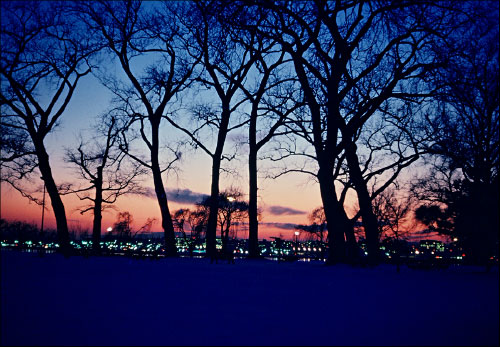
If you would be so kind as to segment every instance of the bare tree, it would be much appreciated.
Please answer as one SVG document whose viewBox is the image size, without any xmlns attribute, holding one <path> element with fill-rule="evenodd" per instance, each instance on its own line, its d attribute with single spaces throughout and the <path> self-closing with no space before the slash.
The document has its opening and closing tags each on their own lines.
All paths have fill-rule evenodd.
<svg viewBox="0 0 500 347">
<path fill-rule="evenodd" d="M 146 221 L 139 229 L 135 230 L 131 227 L 134 220 L 133 215 L 127 211 L 117 213 L 117 219 L 108 235 L 111 238 L 113 234 L 121 241 L 128 241 L 135 238 L 138 234 L 147 232 L 151 232 L 151 229 L 156 220 L 155 218 L 148 218 Z"/>
<path fill-rule="evenodd" d="M 353 223 L 347 219 L 343 205 L 344 192 L 337 196 L 334 182 L 344 170 L 348 175 L 348 186 L 356 191 L 368 243 L 370 259 L 376 261 L 378 253 L 378 233 L 377 222 L 371 204 L 372 198 L 363 175 L 356 142 L 367 121 L 378 116 L 389 101 L 406 100 L 416 103 L 430 94 L 423 81 L 440 65 L 439 57 L 430 48 L 443 44 L 443 40 L 455 25 L 451 12 L 431 4 L 410 1 L 394 4 L 379 2 L 370 3 L 358 1 L 344 3 L 338 2 L 317 1 L 266 5 L 275 12 L 264 28 L 270 36 L 280 41 L 283 48 L 291 57 L 309 109 L 308 116 L 298 119 L 296 131 L 312 144 L 318 171 L 306 170 L 317 178 L 328 224 L 333 230 L 329 230 L 330 254 L 329 262 L 341 261 L 345 256 L 345 240 L 351 244 L 355 243 L 352 227 Z"/>
<path fill-rule="evenodd" d="M 121 129 L 114 116 L 109 119 L 104 118 L 104 123 L 109 122 L 101 126 L 104 136 L 97 135 L 93 140 L 84 144 L 82 139 L 77 150 L 67 150 L 66 161 L 76 166 L 81 178 L 86 181 L 85 185 L 77 187 L 73 184 L 67 185 L 65 194 L 76 194 L 80 200 L 92 202 L 80 210 L 81 215 L 92 210 L 94 217 L 92 239 L 92 248 L 95 253 L 100 253 L 101 228 L 102 212 L 106 207 L 115 203 L 120 196 L 129 193 L 141 193 L 141 188 L 138 183 L 139 176 L 146 172 L 143 167 L 135 163 L 128 163 L 126 156 L 119 148 L 120 133 Z"/>
<path fill-rule="evenodd" d="M 498 255 L 498 233 L 499 225 L 498 214 L 499 194 L 498 190 L 499 154 L 499 71 L 498 59 L 499 53 L 498 2 L 471 2 L 464 4 L 463 16 L 468 24 L 451 37 L 449 47 L 440 47 L 442 54 L 453 53 L 439 81 L 442 86 L 435 113 L 428 116 L 430 129 L 438 135 L 428 142 L 428 150 L 432 156 L 427 156 L 430 175 L 424 178 L 414 187 L 414 191 L 423 203 L 416 211 L 417 218 L 429 227 L 443 234 L 458 238 L 460 244 L 466 251 L 467 259 L 480 263 L 485 263 L 489 257 Z"/>
<path fill-rule="evenodd" d="M 117 219 L 112 228 L 112 232 L 116 234 L 120 240 L 126 240 L 131 238 L 132 236 L 132 230 L 133 216 L 127 211 L 123 212 L 119 212 L 117 216 Z"/>
<path fill-rule="evenodd" d="M 89 59 L 95 48 L 91 39 L 85 36 L 74 17 L 67 15 L 65 3 L 47 2 L 2 2 L 1 7 L 2 12 L 1 37 L 2 46 L 0 58 L 1 90 L 0 103 L 1 107 L 2 149 L 2 180 L 7 182 L 27 196 L 29 195 L 20 180 L 33 175 L 36 166 L 39 170 L 50 198 L 57 225 L 57 229 L 61 251 L 68 253 L 70 246 L 65 209 L 52 173 L 49 157 L 45 145 L 45 139 L 59 123 L 72 97 L 81 78 L 88 74 L 91 70 Z"/>
<path fill-rule="evenodd" d="M 415 201 L 411 194 L 406 197 L 398 195 L 399 191 L 392 187 L 385 190 L 373 200 L 373 206 L 374 212 L 377 217 L 380 237 L 383 237 L 393 239 L 397 242 L 408 235 L 409 229 L 411 226 L 411 219 Z"/>
<path fill-rule="evenodd" d="M 172 217 L 173 223 L 174 221 L 174 226 L 178 232 L 180 232 L 183 236 L 184 239 L 187 243 L 187 236 L 185 230 L 185 224 L 189 219 L 189 217 L 191 213 L 192 212 L 188 209 L 181 208 L 173 212 Z"/>
<path fill-rule="evenodd" d="M 190 255 L 191 257 L 195 246 L 195 245 L 202 243 L 206 229 L 209 212 L 209 204 L 205 201 L 201 201 L 196 204 L 196 208 L 193 210 L 186 208 L 181 208 L 175 211 L 172 216 L 176 230 L 181 233 L 189 249 Z M 185 230 L 190 230 L 189 238 Z"/>
<path fill-rule="evenodd" d="M 228 247 L 230 228 L 237 223 L 242 221 L 248 217 L 249 206 L 247 202 L 243 200 L 243 193 L 237 189 L 233 188 L 229 188 L 221 192 L 219 200 L 219 213 L 218 220 L 220 228 L 222 244 L 222 252 L 225 253 Z"/>
<path fill-rule="evenodd" d="M 296 111 L 302 104 L 293 102 L 299 91 L 290 64 L 290 59 L 285 59 L 285 52 L 281 50 L 276 40 L 259 34 L 257 28 L 265 21 L 268 10 L 262 7 L 245 6 L 242 10 L 245 16 L 243 21 L 239 16 L 231 25 L 239 32 L 235 38 L 237 42 L 246 48 L 256 57 L 253 69 L 255 77 L 252 84 L 248 83 L 239 85 L 251 106 L 249 113 L 248 133 L 249 187 L 249 257 L 256 257 L 260 256 L 258 244 L 258 152 L 276 136 L 287 134 L 283 126 L 290 114 Z"/>
<path fill-rule="evenodd" d="M 392 187 L 386 189 L 374 198 L 372 202 L 374 213 L 377 217 L 380 238 L 386 247 L 386 251 L 397 267 L 397 271 L 400 272 L 401 256 L 408 250 L 406 240 L 416 223 L 413 222 L 413 211 L 415 203 L 414 197 L 407 191 L 408 196 L 404 197 L 396 184 L 396 188 Z"/>
<path fill-rule="evenodd" d="M 249 114 L 249 130 L 248 134 L 249 152 L 248 156 L 249 164 L 249 257 L 257 257 L 261 255 L 258 245 L 258 152 L 275 137 L 289 133 L 283 127 L 290 114 L 296 111 L 302 104 L 294 101 L 294 96 L 298 91 L 294 78 L 290 77 L 289 73 L 285 67 L 288 63 L 284 58 L 285 52 L 279 49 L 275 40 L 267 40 L 265 36 L 257 36 L 253 43 L 253 47 L 249 47 L 257 57 L 255 67 L 259 76 L 252 90 L 244 85 L 240 86 L 247 98 L 251 106 Z M 245 23 L 246 30 L 252 30 L 262 22 L 265 17 L 266 13 L 255 13 L 258 18 L 250 23 Z M 247 43 L 240 39 L 245 46 Z M 250 9 L 250 14 L 254 13 Z M 250 39 L 254 37 L 249 35 Z"/>
<path fill-rule="evenodd" d="M 309 216 L 309 221 L 313 224 L 320 226 L 318 232 L 317 231 L 319 241 L 322 242 L 326 239 L 325 234 L 326 236 L 326 218 L 323 207 L 318 207 L 313 210 Z"/>
<path fill-rule="evenodd" d="M 206 234 L 206 230 L 208 219 L 209 213 L 209 209 L 201 203 L 198 203 L 195 210 L 190 212 L 188 216 L 187 221 L 190 227 L 191 231 L 191 236 L 195 242 L 200 242 L 200 240 L 204 239 Z"/>
<path fill-rule="evenodd" d="M 173 212 L 172 219 L 175 227 L 178 233 L 181 233 L 185 243 L 188 247 L 189 253 L 192 257 L 195 244 L 199 239 L 199 233 L 197 236 L 194 231 L 194 227 L 195 223 L 193 223 L 196 217 L 196 211 L 194 212 L 189 209 L 182 208 Z M 186 232 L 185 227 L 186 223 L 189 226 L 191 233 L 190 237 L 188 239 Z"/>
<path fill-rule="evenodd" d="M 186 5 L 182 3 L 168 2 L 143 4 L 139 1 L 128 1 L 116 2 L 100 1 L 77 4 L 77 9 L 87 26 L 89 31 L 105 42 L 107 53 L 118 60 L 127 82 L 110 76 L 102 76 L 104 82 L 116 96 L 116 105 L 127 118 L 131 128 L 135 126 L 149 152 L 149 159 L 143 158 L 130 147 L 125 132 L 123 138 L 124 144 L 120 147 L 126 154 L 151 171 L 153 178 L 155 191 L 162 218 L 162 225 L 165 235 L 165 247 L 167 255 L 177 255 L 174 228 L 169 210 L 162 174 L 171 168 L 173 163 L 180 159 L 181 153 L 176 149 L 172 149 L 173 158 L 166 165 L 160 162 L 160 126 L 163 117 L 179 93 L 189 86 L 191 77 L 200 57 L 196 57 L 189 53 L 190 35 L 182 25 Z M 146 58 L 152 62 L 145 68 L 137 68 Z"/>
<path fill-rule="evenodd" d="M 217 225 L 219 226 L 222 245 L 222 254 L 225 254 L 228 249 L 228 245 L 230 237 L 230 233 L 231 227 L 237 223 L 242 221 L 248 217 L 248 213 L 249 207 L 247 202 L 243 200 L 243 193 L 239 190 L 235 188 L 229 188 L 219 193 L 218 204 L 218 208 Z M 211 196 L 207 196 L 198 206 L 204 206 L 206 210 L 211 208 Z M 216 253 L 211 256 L 212 259 L 216 258 Z"/>
<path fill-rule="evenodd" d="M 216 251 L 216 237 L 218 206 L 218 200 L 220 191 L 219 184 L 222 159 L 229 159 L 233 157 L 224 155 L 224 147 L 228 133 L 245 125 L 246 121 L 238 121 L 235 116 L 238 110 L 245 101 L 245 96 L 241 94 L 240 87 L 245 81 L 257 58 L 251 49 L 252 45 L 239 45 L 237 38 L 240 33 L 230 24 L 239 19 L 244 20 L 240 5 L 227 2 L 210 1 L 212 2 L 199 2 L 192 4 L 188 22 L 194 38 L 193 45 L 197 52 L 196 56 L 201 55 L 204 73 L 196 80 L 208 89 L 214 89 L 219 104 L 215 106 L 208 104 L 198 104 L 194 111 L 197 126 L 195 129 L 183 126 L 172 117 L 166 117 L 172 125 L 186 134 L 190 139 L 195 147 L 202 149 L 212 160 L 212 175 L 210 199 L 210 208 L 206 236 L 207 256 L 213 256 Z M 207 128 L 211 129 L 215 138 L 215 149 L 210 149 L 211 139 L 205 141 L 201 139 L 203 132 Z M 254 34 L 250 41 L 255 40 Z"/>
</svg>

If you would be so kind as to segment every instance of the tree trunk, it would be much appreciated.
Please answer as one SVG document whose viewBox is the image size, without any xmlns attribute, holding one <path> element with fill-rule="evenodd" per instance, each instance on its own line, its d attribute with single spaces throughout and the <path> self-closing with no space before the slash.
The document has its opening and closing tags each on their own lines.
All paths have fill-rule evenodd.
<svg viewBox="0 0 500 347">
<path fill-rule="evenodd" d="M 359 257 L 359 249 L 354 232 L 354 227 L 353 223 L 349 220 L 345 232 L 347 251 L 347 257 L 348 261 L 352 263 L 357 261 Z M 347 215 L 345 219 L 348 219 Z M 345 210 L 344 213 L 345 215 Z"/>
<path fill-rule="evenodd" d="M 49 157 L 45 149 L 43 142 L 34 140 L 36 150 L 39 164 L 39 169 L 42 175 L 43 180 L 50 198 L 52 207 L 56 220 L 58 240 L 60 246 L 60 250 L 65 256 L 69 256 L 71 247 L 70 244 L 69 232 L 66 218 L 64 205 L 60 196 L 52 174 L 49 161 Z"/>
<path fill-rule="evenodd" d="M 258 195 L 257 158 L 256 129 L 256 117 L 252 117 L 250 121 L 249 138 L 249 237 L 249 257 L 254 258 L 261 256 L 258 244 L 258 206 L 257 197 Z"/>
<path fill-rule="evenodd" d="M 332 264 L 339 262 L 344 262 L 346 258 L 345 235 L 349 235 L 349 221 L 346 215 L 342 204 L 338 201 L 335 189 L 333 170 L 336 158 L 332 157 L 337 147 L 337 135 L 340 123 L 339 101 L 336 92 L 339 83 L 339 79 L 329 78 L 328 111 L 326 117 L 328 123 L 326 139 L 323 139 L 324 130 L 322 126 L 323 119 L 320 106 L 317 102 L 312 88 L 309 83 L 307 75 L 301 61 L 301 57 L 297 57 L 293 52 L 290 52 L 294 61 L 295 70 L 304 91 L 304 96 L 311 112 L 311 117 L 313 132 L 313 139 L 316 156 L 319 168 L 317 176 L 320 187 L 320 191 L 328 227 L 328 236 L 329 252 L 327 263 Z"/>
<path fill-rule="evenodd" d="M 217 222 L 219 203 L 219 187 L 220 171 L 223 149 L 228 130 L 230 114 L 228 102 L 223 101 L 220 127 L 219 128 L 216 148 L 212 158 L 212 177 L 211 188 L 210 207 L 206 235 L 206 256 L 209 257 L 215 256 L 216 252 L 216 236 Z"/>
<path fill-rule="evenodd" d="M 378 222 L 373 210 L 370 194 L 369 194 L 365 180 L 363 179 L 358 158 L 356 152 L 356 146 L 353 142 L 349 142 L 346 146 L 346 156 L 350 177 L 353 183 L 358 196 L 358 199 L 366 238 L 368 255 L 370 263 L 375 263 L 379 261 L 378 228 Z"/>
<path fill-rule="evenodd" d="M 348 226 L 348 222 L 347 218 L 343 212 L 343 208 L 337 199 L 334 185 L 333 174 L 329 169 L 325 170 L 320 166 L 318 173 L 318 179 L 320 187 L 320 191 L 326 218 L 328 231 L 328 235 L 329 253 L 327 261 L 328 264 L 332 264 L 345 261 L 346 257 L 345 242 L 345 234 Z"/>
<path fill-rule="evenodd" d="M 226 222 L 225 227 L 223 226 L 225 225 L 221 226 L 221 232 L 222 250 L 222 254 L 226 254 L 226 253 L 228 249 L 227 249 L 229 237 L 230 225 L 231 223 L 229 218 Z"/>
<path fill-rule="evenodd" d="M 93 226 L 92 241 L 92 247 L 93 253 L 97 255 L 101 253 L 101 249 L 100 245 L 101 237 L 102 212 L 102 184 L 103 180 L 102 176 L 103 168 L 102 166 L 97 169 L 97 178 L 95 184 L 94 214 Z"/>
<path fill-rule="evenodd" d="M 162 227 L 164 231 L 164 237 L 165 251 L 167 256 L 176 256 L 177 252 L 174 228 L 171 216 L 169 210 L 167 198 L 161 175 L 161 169 L 160 169 L 158 156 L 159 150 L 159 122 L 151 122 L 152 131 L 151 156 L 151 167 L 157 200 L 160 208 L 162 220 Z"/>
<path fill-rule="evenodd" d="M 212 163 L 212 173 L 211 192 L 209 208 L 209 216 L 207 224 L 206 239 L 206 254 L 209 258 L 216 255 L 216 232 L 217 226 L 219 189 L 220 166 L 221 158 L 214 156 Z"/>
</svg>

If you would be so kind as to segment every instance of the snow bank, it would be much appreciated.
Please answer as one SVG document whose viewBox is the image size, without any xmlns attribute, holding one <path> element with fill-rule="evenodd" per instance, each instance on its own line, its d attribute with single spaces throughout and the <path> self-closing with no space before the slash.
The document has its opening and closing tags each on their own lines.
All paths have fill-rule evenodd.
<svg viewBox="0 0 500 347">
<path fill-rule="evenodd" d="M 376 268 L 356 268 L 343 265 L 328 267 L 320 263 L 280 263 L 263 260 L 236 260 L 236 264 L 212 264 L 206 259 L 183 258 L 152 260 L 139 260 L 122 257 L 73 258 L 65 259 L 56 253 L 40 258 L 36 254 L 1 251 L 1 345 L 364 345 L 499 345 L 499 277 L 497 268 L 488 273 L 479 268 L 452 268 L 445 270 L 419 271 L 403 267 L 399 273 L 391 266 L 380 266 Z"/>
</svg>

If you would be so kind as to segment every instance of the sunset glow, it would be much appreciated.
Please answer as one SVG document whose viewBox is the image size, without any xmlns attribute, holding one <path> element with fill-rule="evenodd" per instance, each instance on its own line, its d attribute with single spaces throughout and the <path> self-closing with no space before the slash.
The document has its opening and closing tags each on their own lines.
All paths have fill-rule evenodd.
<svg viewBox="0 0 500 347">
<path fill-rule="evenodd" d="M 499 178 L 500 164 L 499 1 L 342 0 L 314 1 L 141 0 L 45 1 L 0 1 L 0 235 L 1 269 L 0 345 L 129 346 L 207 346 L 499 345 Z"/>
</svg>

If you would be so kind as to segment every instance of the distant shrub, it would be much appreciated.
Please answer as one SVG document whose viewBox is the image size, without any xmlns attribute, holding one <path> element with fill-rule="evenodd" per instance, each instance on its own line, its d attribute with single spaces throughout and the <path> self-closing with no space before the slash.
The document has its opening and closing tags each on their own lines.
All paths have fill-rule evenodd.
<svg viewBox="0 0 500 347">
<path fill-rule="evenodd" d="M 42 233 L 39 228 L 39 227 L 34 224 L 32 224 L 20 221 L 14 221 L 10 222 L 4 219 L 0 219 L 0 239 L 10 241 L 17 240 L 22 242 L 29 240 L 34 241 L 49 241 L 56 240 L 56 231 L 52 229 L 46 230 Z"/>
</svg>

